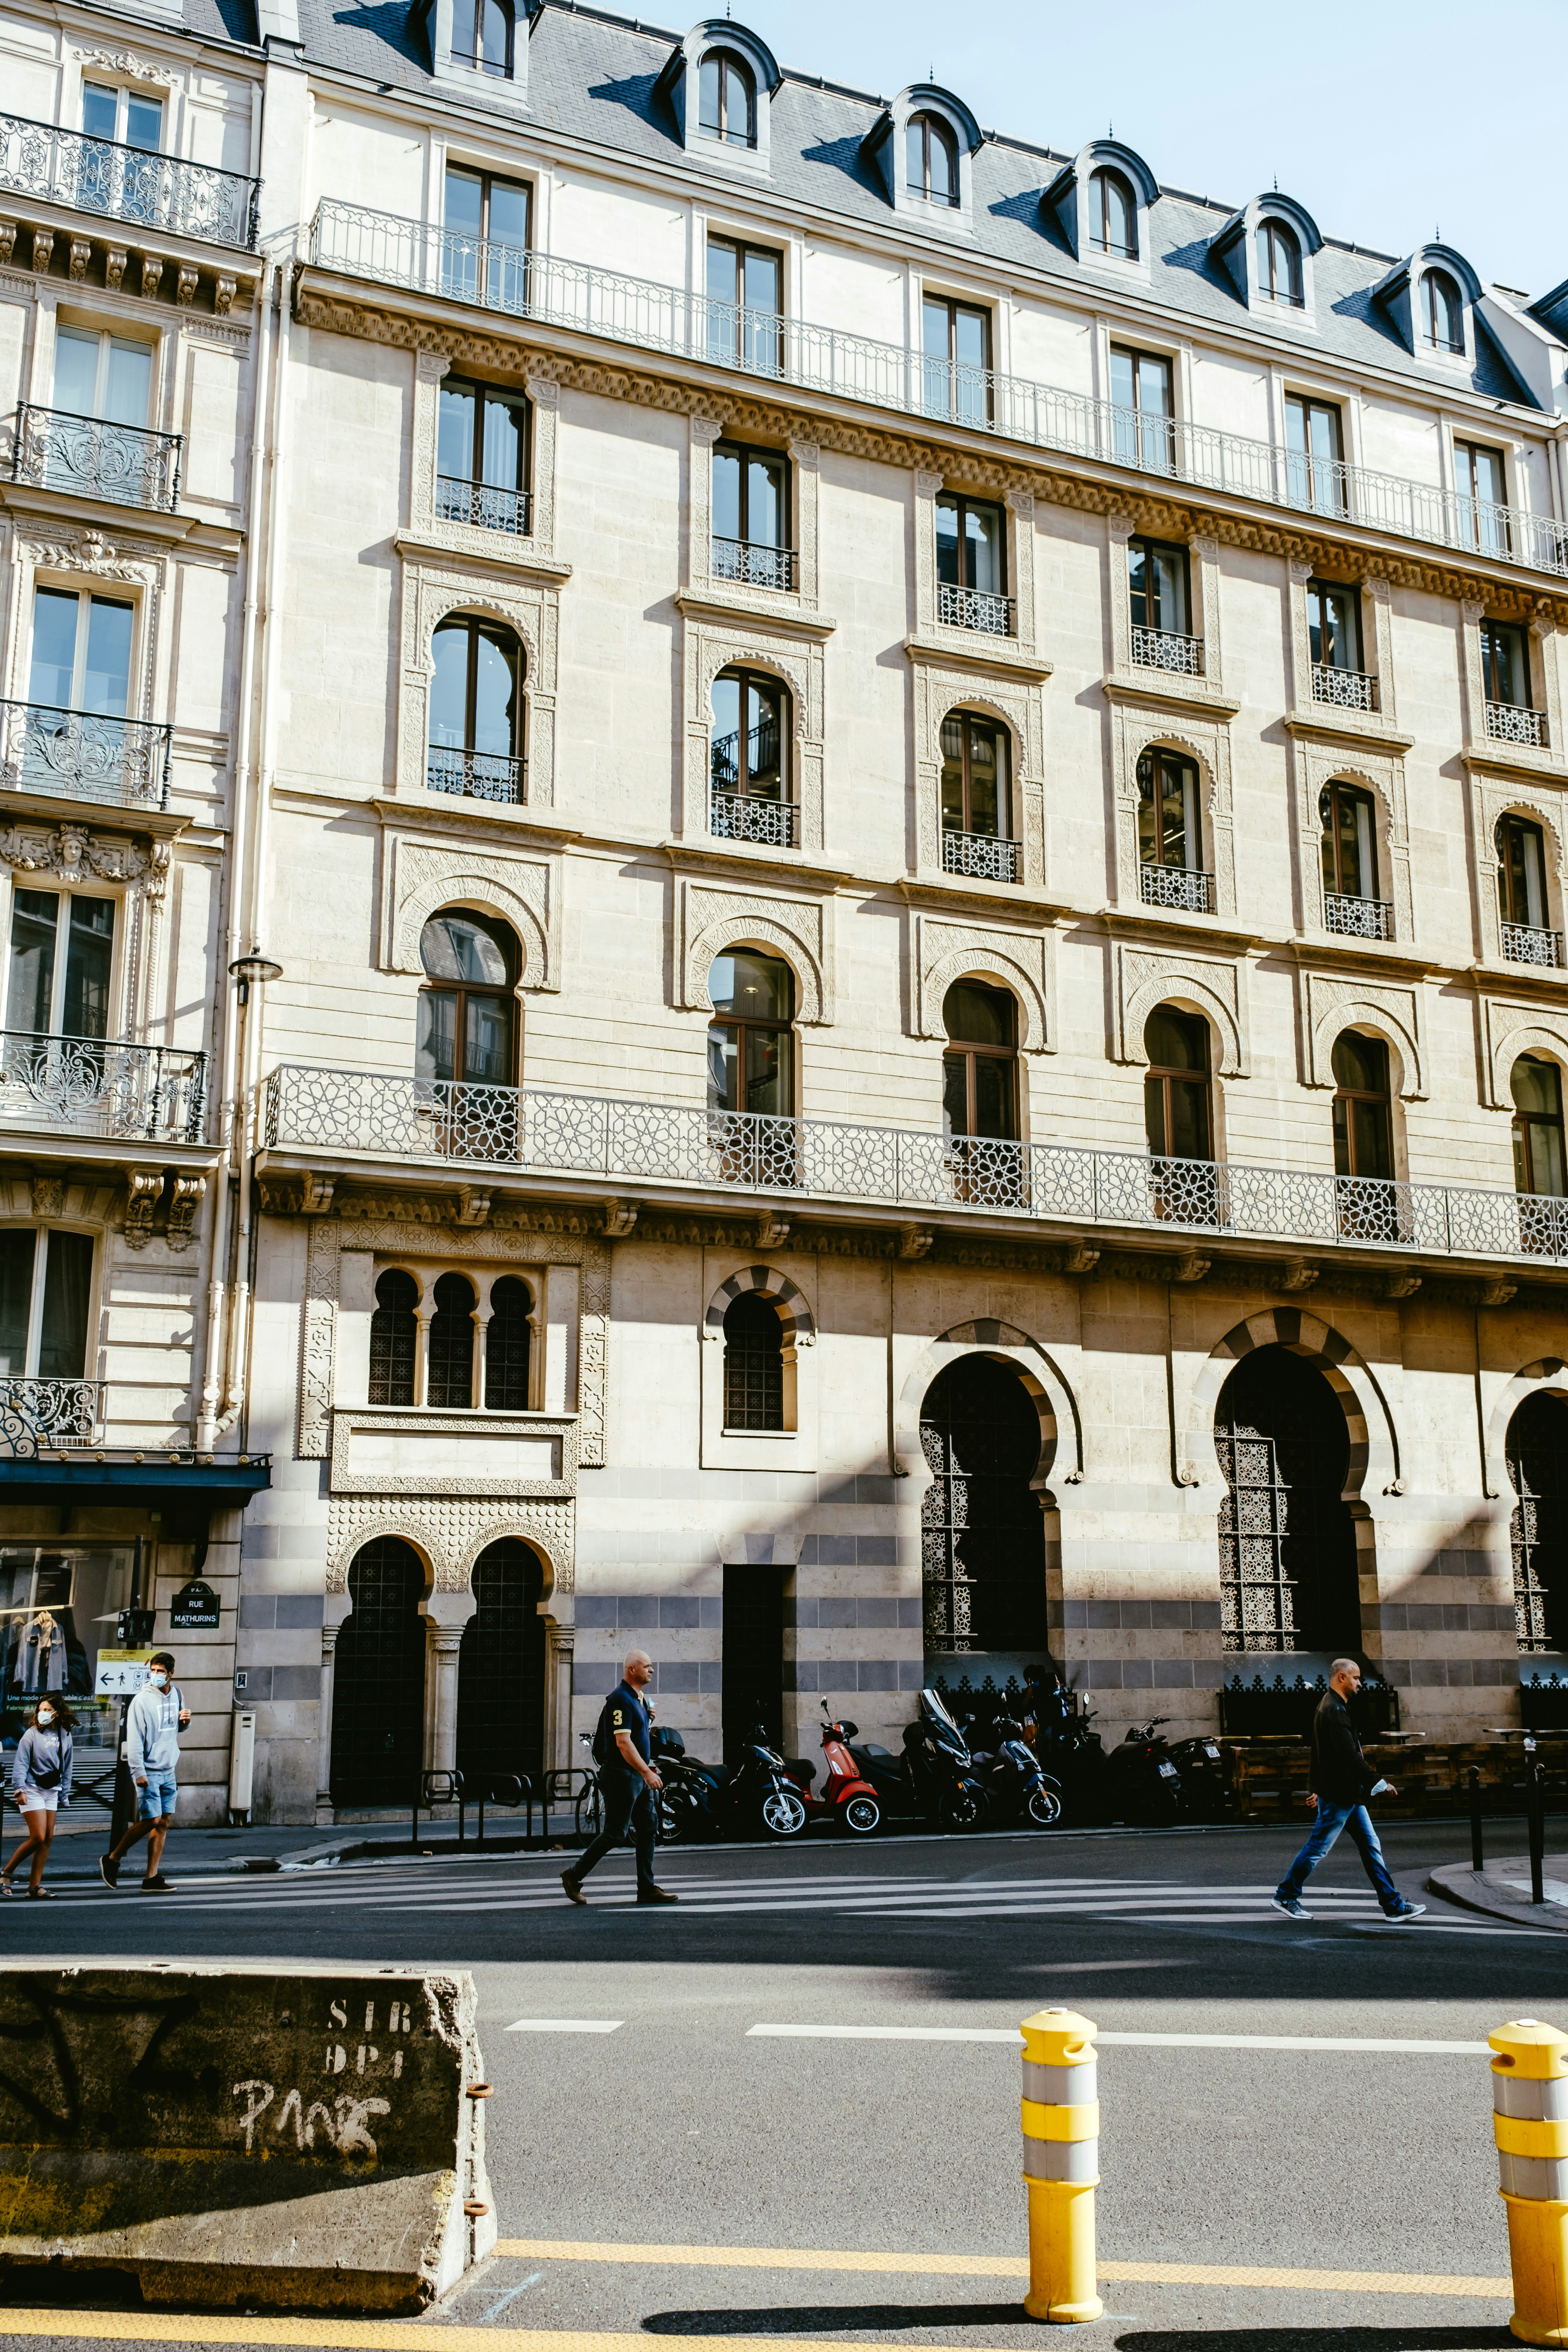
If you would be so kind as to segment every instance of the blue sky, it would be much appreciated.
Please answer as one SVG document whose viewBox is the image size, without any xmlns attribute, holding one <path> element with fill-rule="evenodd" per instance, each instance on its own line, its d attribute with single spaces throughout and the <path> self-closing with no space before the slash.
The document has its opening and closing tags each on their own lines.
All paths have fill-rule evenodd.
<svg viewBox="0 0 1568 2352">
<path fill-rule="evenodd" d="M 1111 122 L 1164 184 L 1237 205 L 1277 182 L 1312 213 L 1321 233 L 1399 256 L 1440 230 L 1483 277 L 1539 295 L 1568 276 L 1568 205 L 1562 196 L 1563 98 L 1568 88 L 1568 0 L 1365 1 L 1351 9 L 1287 11 L 1251 0 L 1115 0 L 1111 5 L 1048 8 L 1001 0 L 735 0 L 732 13 L 767 40 L 782 64 L 883 95 L 931 75 L 967 100 L 984 127 L 1071 152 Z"/>
</svg>

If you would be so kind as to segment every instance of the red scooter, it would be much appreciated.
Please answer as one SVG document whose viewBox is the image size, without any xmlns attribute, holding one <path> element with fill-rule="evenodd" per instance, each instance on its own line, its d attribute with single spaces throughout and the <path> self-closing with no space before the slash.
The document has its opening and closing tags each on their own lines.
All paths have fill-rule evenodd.
<svg viewBox="0 0 1568 2352">
<path fill-rule="evenodd" d="M 814 1793 L 810 1783 L 815 1780 L 815 1772 L 806 1765 L 807 1784 L 804 1790 L 809 1822 L 828 1820 L 844 1834 L 858 1838 L 869 1836 L 879 1827 L 882 1816 L 881 1803 L 870 1783 L 862 1777 L 847 1744 L 858 1736 L 858 1727 L 852 1722 L 825 1720 L 820 1738 L 828 1770 L 820 1794 Z M 822 1701 L 823 1714 L 827 1717 L 826 1700 Z"/>
</svg>

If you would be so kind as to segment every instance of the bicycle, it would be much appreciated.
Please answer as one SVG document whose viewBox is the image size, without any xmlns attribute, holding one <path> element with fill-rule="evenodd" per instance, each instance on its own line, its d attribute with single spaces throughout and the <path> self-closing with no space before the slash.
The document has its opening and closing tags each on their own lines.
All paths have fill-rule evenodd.
<svg viewBox="0 0 1568 2352">
<path fill-rule="evenodd" d="M 601 1833 L 605 1816 L 605 1801 L 600 1770 L 596 1761 L 591 1760 L 587 1769 L 587 1779 L 575 1801 L 574 1822 L 577 1834 L 591 1842 Z M 592 1760 L 593 1736 L 586 1733 L 579 1733 L 579 1744 L 588 1750 Z"/>
</svg>

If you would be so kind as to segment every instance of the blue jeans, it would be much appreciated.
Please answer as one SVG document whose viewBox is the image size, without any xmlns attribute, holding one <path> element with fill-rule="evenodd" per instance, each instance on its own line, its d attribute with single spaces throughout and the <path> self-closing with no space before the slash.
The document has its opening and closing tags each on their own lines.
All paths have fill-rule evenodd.
<svg viewBox="0 0 1568 2352">
<path fill-rule="evenodd" d="M 1276 1892 L 1281 1900 L 1299 1899 L 1309 1876 L 1347 1828 L 1385 1913 L 1397 1910 L 1405 1900 L 1389 1874 L 1373 1825 L 1365 1805 L 1337 1805 L 1319 1798 L 1316 1821 L 1310 1833 Z"/>
</svg>

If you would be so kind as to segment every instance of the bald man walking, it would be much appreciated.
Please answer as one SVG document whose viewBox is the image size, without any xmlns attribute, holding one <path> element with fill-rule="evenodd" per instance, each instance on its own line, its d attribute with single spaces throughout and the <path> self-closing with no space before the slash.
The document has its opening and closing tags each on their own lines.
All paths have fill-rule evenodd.
<svg viewBox="0 0 1568 2352">
<path fill-rule="evenodd" d="M 674 1903 L 679 1897 L 656 1885 L 652 1872 L 656 1834 L 655 1794 L 663 1787 L 660 1776 L 650 1759 L 650 1713 L 642 1694 L 652 1680 L 653 1665 L 647 1654 L 634 1650 L 624 1661 L 623 1680 L 610 1695 L 601 1718 L 601 1733 L 608 1733 L 608 1755 L 602 1753 L 602 1742 L 596 1735 L 595 1749 L 605 1802 L 605 1822 L 600 1835 L 589 1844 L 577 1865 L 562 1873 L 562 1884 L 569 1901 L 585 1905 L 581 1881 L 631 1832 L 637 1852 L 637 1903 Z"/>
<path fill-rule="evenodd" d="M 1312 1916 L 1300 1898 L 1308 1878 L 1344 1830 L 1349 1831 L 1386 1919 L 1394 1923 L 1423 1916 L 1426 1906 L 1405 1900 L 1389 1874 L 1366 1803 L 1368 1796 L 1396 1793 L 1391 1784 L 1378 1777 L 1366 1763 L 1347 1705 L 1360 1689 L 1361 1669 L 1357 1661 L 1342 1658 L 1333 1661 L 1327 1692 L 1316 1709 L 1311 1728 L 1311 1794 L 1318 1811 L 1312 1831 L 1272 1898 L 1273 1908 L 1299 1920 Z"/>
</svg>

